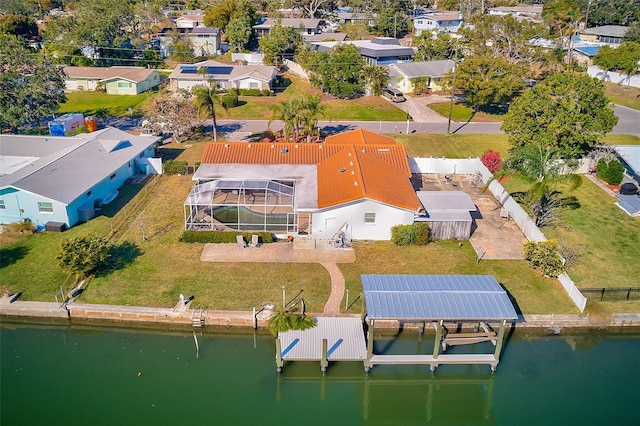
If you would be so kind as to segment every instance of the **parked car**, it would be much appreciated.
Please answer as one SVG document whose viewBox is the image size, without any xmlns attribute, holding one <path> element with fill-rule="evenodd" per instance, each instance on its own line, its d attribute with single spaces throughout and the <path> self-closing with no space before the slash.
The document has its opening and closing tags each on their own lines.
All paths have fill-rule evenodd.
<svg viewBox="0 0 640 426">
<path fill-rule="evenodd" d="M 406 99 L 403 93 L 398 90 L 390 88 L 388 88 L 383 91 L 382 96 L 391 101 L 395 103 L 404 102 Z"/>
</svg>

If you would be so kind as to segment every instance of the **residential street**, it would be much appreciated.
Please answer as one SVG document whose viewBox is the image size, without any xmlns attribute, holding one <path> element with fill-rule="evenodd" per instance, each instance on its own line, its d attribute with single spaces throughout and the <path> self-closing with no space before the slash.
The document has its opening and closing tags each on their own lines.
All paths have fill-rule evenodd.
<svg viewBox="0 0 640 426">
<path fill-rule="evenodd" d="M 406 133 L 443 134 L 447 133 L 448 120 L 430 111 L 424 112 L 427 108 L 423 105 L 418 106 L 412 105 L 408 101 L 398 105 L 427 120 L 423 121 L 395 121 L 319 121 L 319 126 L 324 132 L 337 133 L 348 130 L 359 128 L 382 133 Z M 231 141 L 246 141 L 252 133 L 264 131 L 268 126 L 268 120 L 218 120 L 218 130 L 226 135 L 227 139 Z M 618 134 L 631 134 L 640 137 L 640 111 L 621 106 L 615 106 L 614 110 L 619 119 L 618 123 L 611 133 Z M 500 129 L 501 123 L 497 122 L 491 123 L 459 123 L 452 120 L 450 128 L 451 133 L 480 134 L 497 134 L 502 133 Z M 140 126 L 140 118 L 121 117 L 104 119 L 105 124 L 125 130 L 131 130 Z M 277 131 L 282 129 L 283 125 L 282 121 L 273 121 L 270 126 L 271 130 Z"/>
</svg>

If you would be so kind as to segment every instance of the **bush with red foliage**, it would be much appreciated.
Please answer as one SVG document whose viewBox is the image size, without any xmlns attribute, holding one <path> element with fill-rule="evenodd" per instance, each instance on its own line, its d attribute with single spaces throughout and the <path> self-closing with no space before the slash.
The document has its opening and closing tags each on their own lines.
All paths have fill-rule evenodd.
<svg viewBox="0 0 640 426">
<path fill-rule="evenodd" d="M 481 161 L 487 168 L 491 173 L 495 173 L 500 167 L 502 163 L 502 160 L 499 152 L 491 151 L 493 150 L 489 150 L 483 154 L 481 158 Z"/>
</svg>

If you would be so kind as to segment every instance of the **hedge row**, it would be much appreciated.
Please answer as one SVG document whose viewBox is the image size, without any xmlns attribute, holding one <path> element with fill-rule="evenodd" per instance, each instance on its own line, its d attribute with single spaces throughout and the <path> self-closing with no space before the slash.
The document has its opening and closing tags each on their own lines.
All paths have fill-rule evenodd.
<svg viewBox="0 0 640 426">
<path fill-rule="evenodd" d="M 427 245 L 429 242 L 429 225 L 425 222 L 418 222 L 410 225 L 396 225 L 391 228 L 391 238 L 394 243 L 399 246 L 416 245 Z"/>
<path fill-rule="evenodd" d="M 252 89 L 239 89 L 239 94 L 243 96 L 273 96 L 272 92 L 268 90 Z"/>
<path fill-rule="evenodd" d="M 259 235 L 259 243 L 270 243 L 274 242 L 274 235 L 268 232 L 259 232 L 247 233 L 231 231 L 196 231 L 188 230 L 183 232 L 180 241 L 190 243 L 236 243 L 236 236 L 241 234 L 246 242 L 250 242 L 253 235 Z"/>
<path fill-rule="evenodd" d="M 165 174 L 185 174 L 186 172 L 187 162 L 185 161 L 169 160 L 164 163 L 163 168 Z"/>
</svg>

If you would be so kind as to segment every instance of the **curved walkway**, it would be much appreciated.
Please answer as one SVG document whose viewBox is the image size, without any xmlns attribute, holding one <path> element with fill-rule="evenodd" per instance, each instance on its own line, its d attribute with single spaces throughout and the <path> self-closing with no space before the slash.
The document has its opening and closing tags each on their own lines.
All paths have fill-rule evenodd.
<svg viewBox="0 0 640 426">
<path fill-rule="evenodd" d="M 325 314 L 340 314 L 340 306 L 345 290 L 345 282 L 344 277 L 341 272 L 336 263 L 330 262 L 321 262 L 320 264 L 329 272 L 331 279 L 332 286 L 331 287 L 331 293 L 324 307 L 323 312 Z"/>
</svg>

